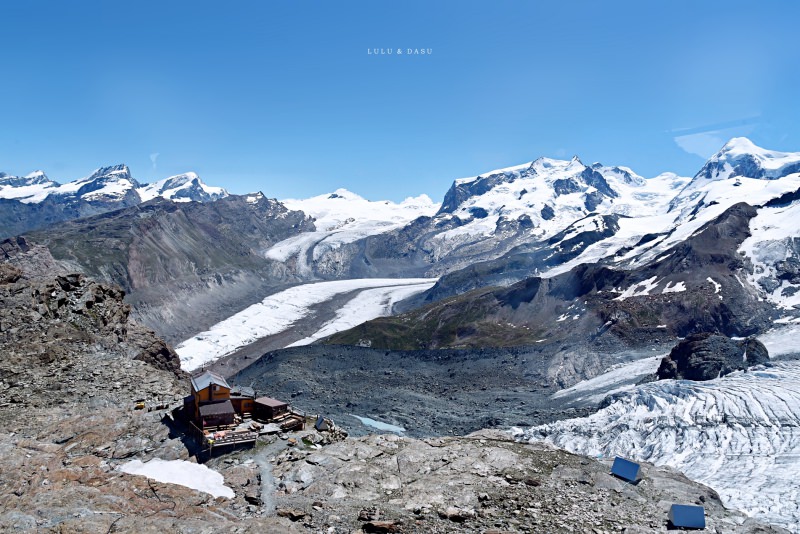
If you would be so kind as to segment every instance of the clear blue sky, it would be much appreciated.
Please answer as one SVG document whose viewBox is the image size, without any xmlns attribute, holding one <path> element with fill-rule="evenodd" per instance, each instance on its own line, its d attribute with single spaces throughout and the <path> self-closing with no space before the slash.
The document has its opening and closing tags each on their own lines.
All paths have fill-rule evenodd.
<svg viewBox="0 0 800 534">
<path fill-rule="evenodd" d="M 125 162 L 142 183 L 193 169 L 207 182 L 240 193 L 259 190 L 272 197 L 304 197 L 345 187 L 373 199 L 398 199 L 423 192 L 440 200 L 453 179 L 548 156 L 627 165 L 646 177 L 668 170 L 691 176 L 726 138 L 744 134 L 766 148 L 800 151 L 800 48 L 797 38 L 800 2 L 674 1 L 423 1 L 241 0 L 233 2 L 68 2 L 52 0 L 0 3 L 0 170 L 21 175 L 39 168 L 61 182 L 78 178 L 103 165 Z M 431 56 L 367 55 L 368 48 L 432 48 Z"/>
</svg>

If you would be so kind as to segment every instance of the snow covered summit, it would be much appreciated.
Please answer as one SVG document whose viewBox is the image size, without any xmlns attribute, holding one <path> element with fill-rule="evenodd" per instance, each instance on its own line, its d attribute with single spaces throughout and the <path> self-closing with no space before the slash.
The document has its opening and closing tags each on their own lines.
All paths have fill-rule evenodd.
<svg viewBox="0 0 800 534">
<path fill-rule="evenodd" d="M 128 166 L 124 164 L 117 164 L 96 169 L 88 176 L 62 184 L 49 179 L 43 171 L 36 171 L 24 176 L 14 176 L 0 172 L 0 202 L 5 207 L 0 212 L 0 237 L 17 235 L 61 222 L 100 214 L 119 209 L 127 208 L 158 197 L 174 202 L 211 202 L 229 195 L 222 187 L 211 187 L 204 184 L 196 173 L 191 172 L 169 177 L 151 184 L 142 184 L 134 179 Z"/>
<path fill-rule="evenodd" d="M 136 189 L 143 203 L 159 196 L 174 202 L 187 202 L 192 201 L 207 202 L 217 200 L 228 195 L 227 191 L 220 187 L 214 187 L 206 185 L 195 172 L 189 172 L 169 177 Z"/>
<path fill-rule="evenodd" d="M 315 261 L 325 254 L 363 238 L 401 228 L 421 216 L 432 216 L 440 207 L 425 194 L 416 197 L 410 197 L 399 203 L 386 200 L 378 201 L 371 201 L 347 190 L 340 188 L 333 192 L 306 199 L 289 199 L 281 201 L 288 209 L 301 211 L 313 217 L 316 231 L 294 236 L 275 245 L 267 251 L 266 257 L 284 262 L 295 256 L 299 272 L 306 274 L 310 273 L 309 259 Z"/>
<path fill-rule="evenodd" d="M 43 171 L 38 170 L 24 176 L 15 176 L 0 172 L 0 198 L 15 199 L 23 200 L 27 198 L 35 196 L 58 187 L 58 183 L 49 179 Z"/>
<path fill-rule="evenodd" d="M 738 137 L 730 140 L 713 156 L 709 160 L 697 174 L 694 180 L 722 180 L 737 177 L 743 177 L 761 179 L 775 179 L 800 171 L 800 152 L 796 153 L 773 151 L 761 148 L 745 137 Z"/>
<path fill-rule="evenodd" d="M 104 167 L 100 167 L 84 178 L 62 184 L 49 179 L 43 171 L 36 171 L 23 177 L 0 173 L 0 198 L 15 199 L 27 204 L 38 204 L 49 198 L 51 202 L 62 203 L 89 202 L 122 203 L 119 208 L 160 197 L 176 202 L 198 201 L 203 202 L 213 201 L 229 195 L 224 188 L 205 185 L 196 173 L 190 172 L 169 177 L 150 184 L 141 184 L 133 178 L 129 168 L 125 163 Z"/>
</svg>

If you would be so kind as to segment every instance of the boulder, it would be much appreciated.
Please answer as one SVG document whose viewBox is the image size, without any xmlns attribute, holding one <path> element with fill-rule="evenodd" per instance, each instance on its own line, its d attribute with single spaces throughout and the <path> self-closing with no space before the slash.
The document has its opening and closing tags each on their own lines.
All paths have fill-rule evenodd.
<svg viewBox="0 0 800 534">
<path fill-rule="evenodd" d="M 719 334 L 711 333 L 699 333 L 691 335 L 680 341 L 662 361 L 656 374 L 659 379 L 681 379 L 701 381 L 714 379 L 737 370 L 743 370 L 769 361 L 769 355 L 765 346 L 755 338 L 749 338 L 742 340 L 735 340 Z"/>
</svg>

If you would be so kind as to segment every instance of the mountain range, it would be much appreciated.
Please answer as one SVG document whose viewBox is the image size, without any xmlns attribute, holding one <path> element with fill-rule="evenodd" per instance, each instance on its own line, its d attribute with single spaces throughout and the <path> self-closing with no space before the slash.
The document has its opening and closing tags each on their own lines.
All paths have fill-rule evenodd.
<svg viewBox="0 0 800 534">
<path fill-rule="evenodd" d="M 100 214 L 138 204 L 159 197 L 178 202 L 198 201 L 207 203 L 229 195 L 223 188 L 206 186 L 196 173 L 191 172 L 166 178 L 151 184 L 141 184 L 134 179 L 126 165 L 122 164 L 97 169 L 87 177 L 63 184 L 49 179 L 43 171 L 36 171 L 25 176 L 15 176 L 0 172 L 0 238 L 35 230 L 67 220 Z"/>
<path fill-rule="evenodd" d="M 53 366 L 73 353 L 93 363 L 105 349 L 65 351 L 35 325 L 41 322 L 61 337 L 67 324 L 104 333 L 95 345 L 118 346 L 144 362 L 180 375 L 176 363 L 210 366 L 237 383 L 253 385 L 313 413 L 327 413 L 355 433 L 371 432 L 370 425 L 419 437 L 467 433 L 486 427 L 512 428 L 518 440 L 546 441 L 584 455 L 626 457 L 676 467 L 719 491 L 723 502 L 797 533 L 798 508 L 793 498 L 795 470 L 784 467 L 800 452 L 796 435 L 797 336 L 800 318 L 800 154 L 762 149 L 743 137 L 730 140 L 690 178 L 668 173 L 646 179 L 627 167 L 544 158 L 454 181 L 440 204 L 423 195 L 400 202 L 370 201 L 343 189 L 308 199 L 272 200 L 262 193 L 231 195 L 189 173 L 147 185 L 136 183 L 125 165 L 102 168 L 85 179 L 60 185 L 38 172 L 24 177 L 0 175 L 0 235 L 13 236 L 0 243 L 9 311 L 1 314 L 0 330 L 16 347 L 4 373 L 22 376 L 15 368 L 25 357 Z M 759 347 L 760 361 L 783 359 L 697 383 L 658 379 L 659 362 L 682 338 L 723 339 L 737 346 Z M 17 391 L 59 375 L 31 369 L 31 378 L 2 379 L 0 390 L 12 402 L 35 402 Z M 28 350 L 22 338 L 32 332 L 46 342 L 46 349 Z M 143 323 L 176 347 L 175 352 L 136 324 Z M 89 375 L 63 367 L 73 381 Z M 40 304 L 28 312 L 28 293 Z M 287 487 L 307 482 L 286 478 Z M 107 384 L 113 391 L 121 371 Z M 302 465 L 295 478 L 313 468 Z M 80 347 L 82 338 L 64 338 Z M 121 287 L 94 286 L 93 280 Z"/>
<path fill-rule="evenodd" d="M 432 309 L 483 301 L 491 293 L 520 291 L 530 298 L 532 279 L 545 286 L 582 288 L 564 292 L 563 300 L 537 309 L 548 317 L 521 316 L 517 296 L 501 297 L 514 303 L 514 328 L 537 324 L 536 333 L 559 318 L 588 293 L 608 296 L 615 311 L 636 296 L 669 295 L 672 301 L 684 300 L 700 288 L 713 289 L 716 298 L 709 310 L 724 306 L 713 321 L 691 316 L 673 325 L 674 310 L 650 326 L 666 325 L 667 334 L 683 335 L 694 323 L 737 336 L 754 328 L 736 321 L 734 307 L 752 312 L 749 323 L 763 329 L 770 317 L 791 316 L 800 299 L 800 263 L 792 218 L 800 192 L 800 154 L 765 150 L 742 138 L 733 138 L 691 178 L 668 173 L 645 179 L 627 167 L 544 158 L 454 181 L 439 205 L 424 195 L 400 203 L 368 201 L 346 190 L 302 200 L 273 201 L 260 193 L 238 196 L 203 184 L 193 172 L 140 186 L 124 165 L 103 168 L 84 179 L 59 186 L 38 172 L 23 178 L 1 175 L 0 196 L 17 208 L 0 211 L 11 223 L 0 224 L 1 233 L 44 225 L 43 213 L 72 219 L 38 231 L 26 230 L 28 239 L 45 246 L 58 262 L 124 288 L 138 318 L 175 343 L 290 284 L 321 280 L 384 277 L 439 278 L 437 285 L 397 306 L 399 312 L 451 298 Z M 474 321 L 457 316 L 436 326 L 447 331 L 445 347 L 489 342 L 481 337 L 456 333 L 475 330 Z M 540 341 L 531 334 L 493 337 L 496 344 Z M 195 303 L 188 319 L 178 319 L 184 297 Z M 37 212 L 30 218 L 14 210 L 22 206 Z M 495 315 L 483 313 L 479 320 L 497 323 Z M 425 346 L 442 346 L 439 337 Z M 744 201 L 751 207 L 734 207 Z"/>
</svg>

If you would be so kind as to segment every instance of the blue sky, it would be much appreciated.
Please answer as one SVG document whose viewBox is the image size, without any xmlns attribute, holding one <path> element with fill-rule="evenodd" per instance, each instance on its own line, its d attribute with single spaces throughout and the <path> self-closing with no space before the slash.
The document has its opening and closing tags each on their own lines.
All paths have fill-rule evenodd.
<svg viewBox="0 0 800 534">
<path fill-rule="evenodd" d="M 235 2 L 5 2 L 0 5 L 0 170 L 20 175 L 40 168 L 59 181 L 75 180 L 101 165 L 127 162 L 138 181 L 146 182 L 193 169 L 207 182 L 240 193 L 259 190 L 274 198 L 305 197 L 345 187 L 371 199 L 399 199 L 424 192 L 439 200 L 454 179 L 547 156 L 627 165 L 646 177 L 668 170 L 691 176 L 727 138 L 743 134 L 769 149 L 800 151 L 800 46 L 795 38 L 800 2 L 512 1 L 370 1 L 242 0 Z M 431 55 L 396 55 L 396 49 L 432 49 Z M 367 54 L 373 48 L 392 48 L 393 55 Z"/>
</svg>

